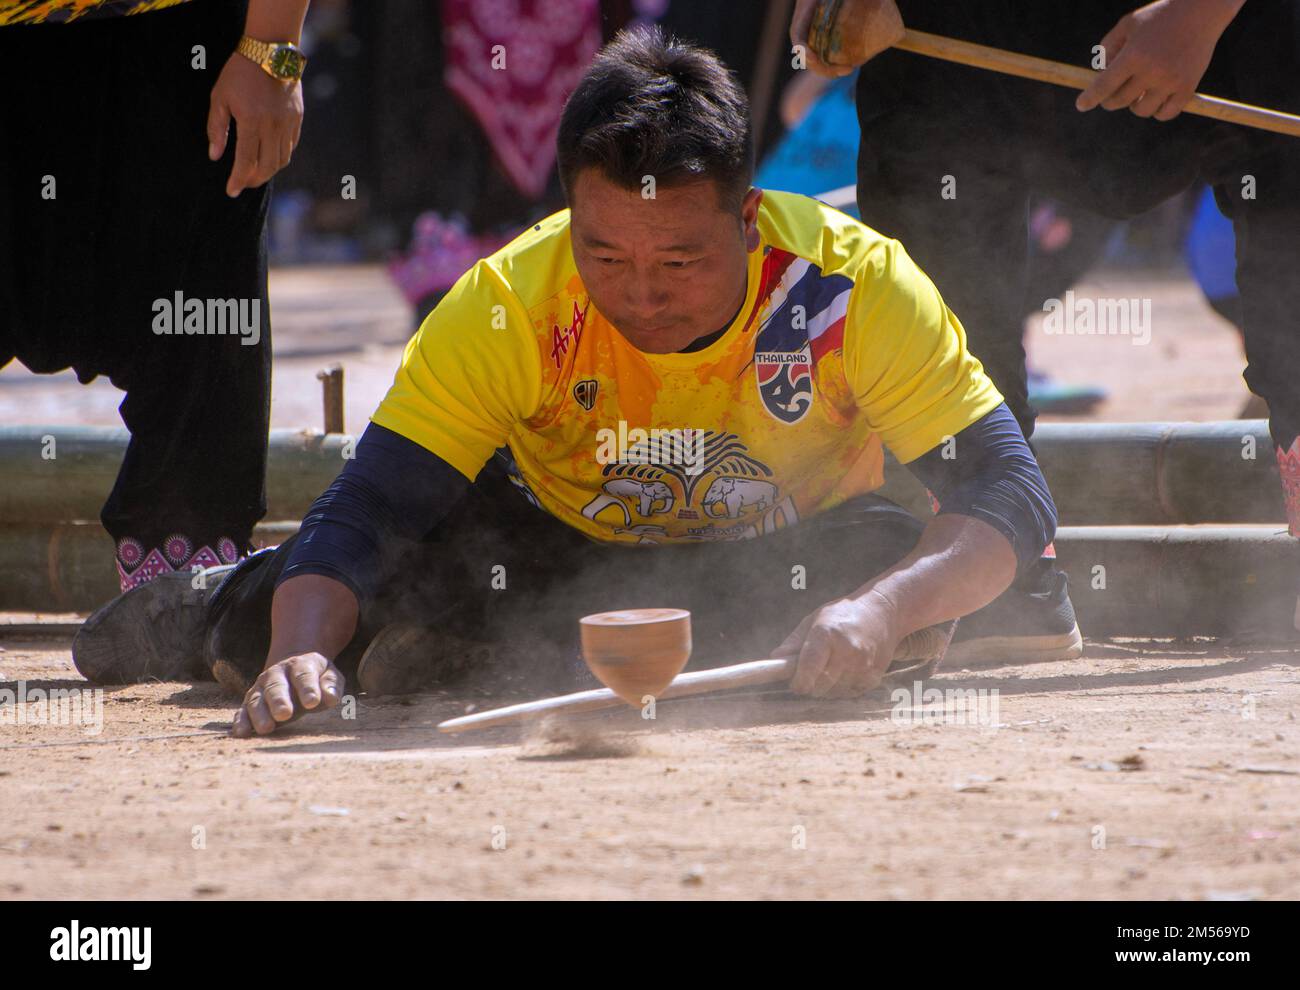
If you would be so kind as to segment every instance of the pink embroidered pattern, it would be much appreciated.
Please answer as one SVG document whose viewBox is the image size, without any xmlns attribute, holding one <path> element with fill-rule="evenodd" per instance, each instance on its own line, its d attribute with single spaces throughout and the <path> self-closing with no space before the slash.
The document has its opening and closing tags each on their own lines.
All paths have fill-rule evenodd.
<svg viewBox="0 0 1300 990">
<path fill-rule="evenodd" d="M 180 568 L 193 554 L 193 546 L 190 540 L 181 534 L 173 534 L 165 539 L 161 549 L 165 558 L 173 568 Z"/>
<path fill-rule="evenodd" d="M 182 534 L 173 534 L 165 539 L 162 546 L 150 549 L 147 555 L 141 542 L 129 537 L 117 541 L 116 560 L 120 589 L 124 593 L 149 582 L 161 575 L 175 571 L 189 571 L 196 566 L 209 568 L 237 562 L 240 556 L 236 545 L 232 539 L 223 537 L 216 541 L 216 550 L 206 545 L 194 550 L 192 540 Z"/>
</svg>

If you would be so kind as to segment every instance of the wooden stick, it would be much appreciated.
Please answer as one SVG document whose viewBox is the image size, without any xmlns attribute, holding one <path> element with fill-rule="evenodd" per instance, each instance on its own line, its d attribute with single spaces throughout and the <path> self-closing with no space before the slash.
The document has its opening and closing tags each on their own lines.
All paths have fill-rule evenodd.
<svg viewBox="0 0 1300 990">
<path fill-rule="evenodd" d="M 597 689 L 531 702 L 518 704 L 448 720 L 438 725 L 438 731 L 449 733 L 516 723 L 532 717 L 553 713 L 574 714 L 614 707 L 625 706 L 625 702 L 609 689 Z M 786 682 L 794 675 L 795 661 L 784 659 L 763 659 L 707 670 L 679 674 L 654 700 L 659 701 L 734 688 Z"/>
<path fill-rule="evenodd" d="M 908 29 L 894 46 L 905 51 L 1074 89 L 1085 89 L 1100 73 L 1090 69 L 914 30 Z M 1300 116 L 1197 93 L 1184 109 L 1187 112 L 1227 122 L 1288 135 L 1300 137 Z"/>
</svg>

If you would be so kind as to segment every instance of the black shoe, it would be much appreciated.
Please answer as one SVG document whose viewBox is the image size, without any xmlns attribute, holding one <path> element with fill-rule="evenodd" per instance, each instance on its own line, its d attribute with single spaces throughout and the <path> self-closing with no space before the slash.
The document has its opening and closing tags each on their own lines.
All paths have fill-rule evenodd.
<svg viewBox="0 0 1300 990">
<path fill-rule="evenodd" d="M 279 571 L 274 564 L 283 558 L 280 547 L 268 547 L 254 551 L 237 563 L 221 584 L 212 594 L 208 603 L 203 654 L 205 666 L 226 694 L 234 698 L 242 698 L 262 671 L 271 637 L 271 604 Z"/>
<path fill-rule="evenodd" d="M 206 604 L 219 584 L 235 565 L 207 568 L 203 587 L 195 588 L 195 575 L 189 572 L 168 572 L 114 599 L 91 615 L 77 632 L 72 645 L 73 662 L 81 674 L 95 684 L 131 684 L 148 680 L 169 681 L 207 680 L 208 670 L 203 661 Z"/>
<path fill-rule="evenodd" d="M 392 624 L 383 628 L 367 646 L 358 663 L 357 678 L 361 691 L 372 697 L 411 694 L 427 688 L 448 683 L 472 668 L 490 665 L 495 657 L 492 644 L 468 640 L 450 631 L 411 624 Z"/>
<path fill-rule="evenodd" d="M 1033 570 L 990 604 L 960 620 L 945 658 L 948 667 L 1046 662 L 1079 658 L 1083 651 L 1082 639 L 1068 592 L 1068 578 L 1045 559 L 1032 565 Z"/>
</svg>

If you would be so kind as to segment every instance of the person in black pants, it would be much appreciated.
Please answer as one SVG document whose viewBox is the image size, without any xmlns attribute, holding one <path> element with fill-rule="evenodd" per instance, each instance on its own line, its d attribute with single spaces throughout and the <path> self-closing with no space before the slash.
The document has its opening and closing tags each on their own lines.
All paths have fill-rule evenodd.
<svg viewBox="0 0 1300 990">
<path fill-rule="evenodd" d="M 100 3 L 0 3 L 0 91 L 6 94 L 0 153 L 0 368 L 15 358 L 38 374 L 72 368 L 83 384 L 102 374 L 127 394 L 119 410 L 131 437 L 116 483 L 101 513 L 113 542 L 123 592 L 172 571 L 232 563 L 249 550 L 253 526 L 264 514 L 271 358 L 265 230 L 271 175 L 289 161 L 302 117 L 300 87 L 291 67 L 251 48 L 237 52 L 242 37 L 270 43 L 297 39 L 307 2 L 198 0 L 166 3 L 108 0 Z M 51 473 L 63 465 L 55 451 Z"/>
<path fill-rule="evenodd" d="M 1037 415 L 1028 398 L 1022 330 L 1024 312 L 1042 307 L 1043 300 L 1025 300 L 1028 200 L 1035 193 L 1115 219 L 1129 219 L 1204 181 L 1212 185 L 1221 208 L 1235 223 L 1249 388 L 1267 402 L 1292 536 L 1300 536 L 1300 239 L 1300 139 L 1178 113 L 1195 91 L 1300 114 L 1300 2 L 1284 0 L 1161 0 L 1135 10 L 1132 0 L 1047 4 L 1031 0 L 980 0 L 959 4 L 898 0 L 907 27 L 1073 64 L 1108 66 L 1085 93 L 889 49 L 862 66 L 856 92 L 861 135 L 857 196 L 863 222 L 903 242 L 961 316 L 972 349 L 1029 438 Z M 1052 631 L 1066 596 L 1065 579 L 1046 557 L 1037 568 L 1025 569 L 1005 596 L 961 623 L 950 657 L 955 662 L 1006 652 L 1020 640 L 1031 655 L 1037 638 Z M 813 0 L 800 0 L 791 31 L 794 41 L 803 39 Z"/>
</svg>

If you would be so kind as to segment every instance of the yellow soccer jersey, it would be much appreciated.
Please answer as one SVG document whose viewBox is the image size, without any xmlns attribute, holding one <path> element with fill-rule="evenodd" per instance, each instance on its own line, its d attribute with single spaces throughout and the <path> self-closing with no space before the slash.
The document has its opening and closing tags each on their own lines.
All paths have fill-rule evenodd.
<svg viewBox="0 0 1300 990">
<path fill-rule="evenodd" d="M 590 302 L 571 254 L 568 210 L 550 217 L 466 273 L 408 343 L 395 383 L 371 419 L 432 451 L 473 481 L 496 448 L 508 444 L 518 468 L 520 493 L 554 516 L 599 542 L 656 543 L 747 538 L 773 531 L 878 487 L 883 481 L 883 443 L 904 463 L 913 460 L 991 411 L 1003 400 L 967 347 L 961 324 L 899 244 L 839 212 L 804 196 L 768 191 L 759 211 L 760 248 L 750 255 L 747 298 L 737 318 L 715 342 L 694 353 L 648 354 L 633 348 Z"/>
</svg>

